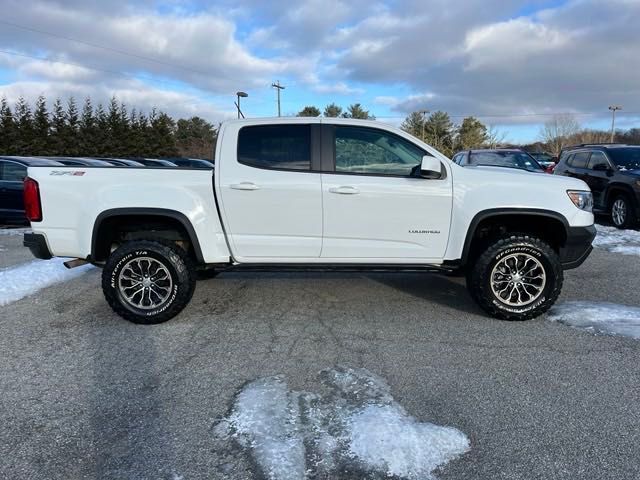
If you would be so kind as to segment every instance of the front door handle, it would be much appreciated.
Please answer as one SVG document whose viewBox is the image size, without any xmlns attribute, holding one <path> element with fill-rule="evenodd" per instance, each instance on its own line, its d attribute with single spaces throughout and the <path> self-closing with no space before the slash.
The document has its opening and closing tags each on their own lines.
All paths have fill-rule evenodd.
<svg viewBox="0 0 640 480">
<path fill-rule="evenodd" d="M 333 187 L 329 188 L 329 192 L 339 194 L 348 195 L 359 194 L 360 192 L 358 189 L 352 186 L 342 186 L 338 187 Z"/>
<path fill-rule="evenodd" d="M 230 185 L 230 188 L 237 190 L 251 191 L 260 189 L 258 188 L 260 187 L 251 182 L 242 182 L 238 184 L 234 184 Z"/>
</svg>

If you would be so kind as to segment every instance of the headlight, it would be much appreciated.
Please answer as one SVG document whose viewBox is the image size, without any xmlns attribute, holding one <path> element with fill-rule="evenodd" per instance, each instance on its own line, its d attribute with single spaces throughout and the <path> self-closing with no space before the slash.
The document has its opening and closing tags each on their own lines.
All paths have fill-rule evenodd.
<svg viewBox="0 0 640 480">
<path fill-rule="evenodd" d="M 578 191 L 569 190 L 567 193 L 569 197 L 577 208 L 585 211 L 592 212 L 593 206 L 593 197 L 591 192 L 583 191 Z"/>
</svg>

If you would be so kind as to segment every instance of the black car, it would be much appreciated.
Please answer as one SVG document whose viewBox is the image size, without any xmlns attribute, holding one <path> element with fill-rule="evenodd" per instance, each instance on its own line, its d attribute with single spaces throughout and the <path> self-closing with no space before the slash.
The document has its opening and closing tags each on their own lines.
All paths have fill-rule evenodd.
<svg viewBox="0 0 640 480">
<path fill-rule="evenodd" d="M 168 158 L 164 159 L 171 162 L 175 164 L 179 167 L 187 168 L 214 169 L 214 164 L 207 160 L 202 159 L 188 158 Z"/>
<path fill-rule="evenodd" d="M 23 191 L 23 183 L 24 179 L 27 175 L 27 166 L 62 166 L 60 162 L 33 157 L 15 157 L 5 156 L 0 158 L 0 223 L 27 223 L 24 210 Z"/>
<path fill-rule="evenodd" d="M 163 168 L 170 167 L 174 167 L 178 166 L 174 163 L 166 160 L 157 159 L 141 158 L 137 158 L 134 160 L 148 167 L 158 167 Z"/>
<path fill-rule="evenodd" d="M 525 151 L 517 149 L 480 149 L 459 152 L 453 156 L 452 161 L 462 166 L 494 166 L 519 169 L 537 173 L 544 173 L 545 169 L 530 155 Z"/>
<path fill-rule="evenodd" d="M 619 228 L 629 228 L 635 226 L 640 218 L 640 146 L 632 146 L 620 144 L 584 144 L 564 149 L 561 153 L 559 162 L 555 169 L 554 174 L 574 177 L 585 181 L 592 190 L 594 201 L 594 212 L 609 214 L 614 225 Z"/>
<path fill-rule="evenodd" d="M 105 161 L 92 158 L 78 157 L 42 157 L 47 159 L 59 162 L 66 166 L 89 166 L 110 167 L 114 165 Z"/>
<path fill-rule="evenodd" d="M 97 158 L 97 160 L 101 160 L 115 166 L 132 167 L 144 167 L 144 164 L 134 160 L 117 158 Z"/>
</svg>

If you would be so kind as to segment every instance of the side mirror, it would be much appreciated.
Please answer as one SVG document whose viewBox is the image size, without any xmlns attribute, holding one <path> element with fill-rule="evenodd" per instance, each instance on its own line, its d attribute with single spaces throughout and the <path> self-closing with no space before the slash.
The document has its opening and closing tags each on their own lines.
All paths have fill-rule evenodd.
<svg viewBox="0 0 640 480">
<path fill-rule="evenodd" d="M 422 156 L 421 166 L 421 170 L 420 174 L 422 178 L 437 179 L 441 178 L 442 174 L 442 166 L 440 160 L 434 157 L 429 155 Z"/>
</svg>

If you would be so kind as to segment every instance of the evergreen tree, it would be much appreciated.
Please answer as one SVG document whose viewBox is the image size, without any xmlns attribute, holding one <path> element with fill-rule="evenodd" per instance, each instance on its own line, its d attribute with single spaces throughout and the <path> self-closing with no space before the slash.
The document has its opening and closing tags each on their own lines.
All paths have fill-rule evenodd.
<svg viewBox="0 0 640 480">
<path fill-rule="evenodd" d="M 450 119 L 449 115 L 445 112 L 441 111 L 436 111 L 430 115 L 425 124 L 425 129 L 426 141 L 435 148 L 444 154 L 450 156 L 453 154 L 454 146 L 453 136 L 454 132 L 454 126 Z"/>
<path fill-rule="evenodd" d="M 26 100 L 21 95 L 17 102 L 14 111 L 15 124 L 16 128 L 15 151 L 16 155 L 30 155 L 30 151 L 33 140 L 33 121 L 31 109 Z"/>
<path fill-rule="evenodd" d="M 173 119 L 163 112 L 153 116 L 155 117 L 150 121 L 151 130 L 151 141 L 150 145 L 154 146 L 154 157 L 168 157 L 177 156 L 177 151 L 174 134 L 175 130 L 175 123 Z"/>
<path fill-rule="evenodd" d="M 213 151 L 217 133 L 214 126 L 202 118 L 196 116 L 189 119 L 179 119 L 176 124 L 175 137 L 179 156 L 208 159 L 213 160 Z"/>
<path fill-rule="evenodd" d="M 371 115 L 368 110 L 366 110 L 362 107 L 360 103 L 355 103 L 348 107 L 346 112 L 341 115 L 345 118 L 360 119 L 371 120 L 375 120 L 375 116 Z"/>
<path fill-rule="evenodd" d="M 321 112 L 317 107 L 313 106 L 306 106 L 296 115 L 299 117 L 317 117 L 321 115 Z"/>
<path fill-rule="evenodd" d="M 49 122 L 49 114 L 47 109 L 45 96 L 40 95 L 36 101 L 33 117 L 33 139 L 31 144 L 30 153 L 32 155 L 49 155 L 49 131 L 50 127 Z"/>
<path fill-rule="evenodd" d="M 426 131 L 425 127 L 426 123 L 425 118 L 422 112 L 415 111 L 417 112 L 413 112 L 407 116 L 401 125 L 400 128 L 410 134 L 426 142 Z"/>
<path fill-rule="evenodd" d="M 70 97 L 68 100 L 66 114 L 66 122 L 64 130 L 63 141 L 64 142 L 66 155 L 75 156 L 79 156 L 84 155 L 79 140 L 79 116 L 77 106 L 74 98 Z"/>
<path fill-rule="evenodd" d="M 0 154 L 7 155 L 11 155 L 15 154 L 15 147 L 17 136 L 17 131 L 12 112 L 6 97 L 4 95 L 0 101 Z"/>
<path fill-rule="evenodd" d="M 104 157 L 112 156 L 110 149 L 109 134 L 110 136 L 107 114 L 104 109 L 103 105 L 100 102 L 94 112 L 95 130 L 95 137 L 94 135 L 95 145 L 94 149 L 96 156 L 106 156 Z"/>
<path fill-rule="evenodd" d="M 57 156 L 66 156 L 67 146 L 65 137 L 66 121 L 66 114 L 62 105 L 61 99 L 57 98 L 54 103 L 52 109 L 51 124 L 50 147 L 51 154 Z"/>
<path fill-rule="evenodd" d="M 89 156 L 96 156 L 96 126 L 91 99 L 87 96 L 85 100 L 79 121 L 78 132 L 79 141 L 78 142 L 78 148 L 82 155 Z"/>
<path fill-rule="evenodd" d="M 473 117 L 468 117 L 463 119 L 463 121 L 458 130 L 455 145 L 455 151 L 467 150 L 484 147 L 487 141 L 487 129 L 485 125 L 477 119 Z"/>
<path fill-rule="evenodd" d="M 332 104 L 327 105 L 324 110 L 324 116 L 327 117 L 333 117 L 331 118 L 339 117 L 342 113 L 342 108 L 336 104 L 334 103 L 330 103 Z"/>
</svg>

